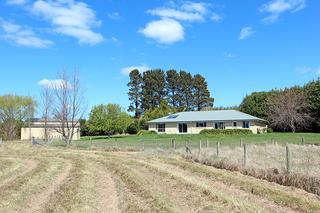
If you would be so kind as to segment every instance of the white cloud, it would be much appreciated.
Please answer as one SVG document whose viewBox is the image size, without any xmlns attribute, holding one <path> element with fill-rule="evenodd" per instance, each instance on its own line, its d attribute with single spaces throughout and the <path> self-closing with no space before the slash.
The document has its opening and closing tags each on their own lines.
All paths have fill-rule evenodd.
<svg viewBox="0 0 320 213">
<path fill-rule="evenodd" d="M 133 66 L 125 67 L 121 69 L 121 73 L 124 75 L 129 75 L 131 71 L 136 69 L 140 71 L 141 73 L 147 71 L 147 70 L 151 70 L 151 68 L 146 65 L 143 65 L 143 64 L 139 66 Z"/>
<path fill-rule="evenodd" d="M 112 12 L 114 13 L 109 13 L 108 16 L 110 19 L 115 20 L 120 20 L 121 18 L 120 14 L 117 12 Z"/>
<path fill-rule="evenodd" d="M 198 2 L 185 2 L 182 6 L 181 8 L 186 11 L 195 12 L 202 14 L 206 14 L 208 12 L 208 8 L 210 5 L 206 3 Z"/>
<path fill-rule="evenodd" d="M 47 48 L 53 45 L 54 44 L 52 41 L 44 39 L 39 38 L 32 30 L 26 27 L 20 26 L 20 25 L 5 21 L 1 19 L 0 20 L 0 33 L 2 30 L 2 35 L 1 33 L 0 38 L 16 43 L 17 45 L 29 47 L 40 48 Z"/>
<path fill-rule="evenodd" d="M 158 8 L 156 9 L 147 11 L 148 13 L 152 15 L 157 16 L 164 18 L 169 18 L 184 21 L 191 21 L 189 22 L 198 21 L 203 21 L 204 19 L 203 15 L 199 13 L 194 13 L 190 12 L 180 11 L 175 9 L 169 8 Z"/>
<path fill-rule="evenodd" d="M 212 13 L 211 17 L 211 21 L 212 20 L 216 22 L 219 22 L 223 20 L 222 16 L 218 15 L 220 14 Z"/>
<path fill-rule="evenodd" d="M 171 44 L 180 41 L 184 40 L 184 29 L 182 25 L 177 21 L 172 19 L 161 19 L 161 20 L 149 22 L 145 27 L 145 28 L 138 31 L 146 36 L 146 37 L 151 38 L 157 41 L 158 43 L 163 44 Z"/>
<path fill-rule="evenodd" d="M 237 57 L 233 54 L 228 52 L 226 52 L 222 53 L 222 55 L 223 57 L 229 59 Z"/>
<path fill-rule="evenodd" d="M 272 0 L 274 1 L 270 1 L 262 6 L 260 9 L 260 12 L 267 13 L 269 13 L 269 15 L 262 20 L 266 23 L 272 23 L 276 21 L 282 13 L 288 12 L 292 12 L 292 13 L 296 12 L 305 8 L 306 4 L 306 0 Z"/>
<path fill-rule="evenodd" d="M 45 79 L 40 80 L 38 83 L 38 85 L 46 88 L 52 89 L 56 89 L 63 88 L 65 84 L 66 86 L 66 81 L 65 81 L 62 79 L 56 79 L 50 80 L 45 78 Z M 67 81 L 68 86 L 70 86 L 70 85 Z"/>
<path fill-rule="evenodd" d="M 320 75 L 320 66 L 316 67 L 308 66 L 300 66 L 302 67 L 297 67 L 296 69 L 298 73 L 303 74 L 310 74 L 314 75 L 312 74 Z"/>
<path fill-rule="evenodd" d="M 14 5 L 22 5 L 26 4 L 28 0 L 7 0 L 7 4 Z"/>
<path fill-rule="evenodd" d="M 76 2 L 73 0 L 59 0 L 55 1 L 43 0 L 36 0 L 33 4 L 31 9 L 33 13 L 38 15 L 51 22 L 54 27 L 54 31 L 55 31 L 61 34 L 70 36 L 78 39 L 79 43 L 91 44 L 92 45 L 102 42 L 104 39 L 102 35 L 93 31 L 92 28 L 100 26 L 100 22 L 96 20 L 95 13 L 86 3 L 80 2 Z"/>
<path fill-rule="evenodd" d="M 153 9 L 147 11 L 148 14 L 159 17 L 161 19 L 151 21 L 147 23 L 144 29 L 140 29 L 139 32 L 143 34 L 147 37 L 155 40 L 161 44 L 171 44 L 179 41 L 184 40 L 185 31 L 184 26 L 185 21 L 189 23 L 198 22 L 203 22 L 210 18 L 212 20 L 217 22 L 222 20 L 221 16 L 211 11 L 210 9 L 212 5 L 208 3 L 185 1 L 178 3 L 172 1 L 165 7 L 160 7 Z"/>
<path fill-rule="evenodd" d="M 254 34 L 256 32 L 254 31 L 253 31 L 252 27 L 243 27 L 240 32 L 239 39 L 240 40 L 242 40 L 248 38 Z"/>
</svg>

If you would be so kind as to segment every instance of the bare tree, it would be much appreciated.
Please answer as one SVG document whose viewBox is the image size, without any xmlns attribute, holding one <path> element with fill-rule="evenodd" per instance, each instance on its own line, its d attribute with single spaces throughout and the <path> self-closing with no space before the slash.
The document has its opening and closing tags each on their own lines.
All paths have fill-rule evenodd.
<svg viewBox="0 0 320 213">
<path fill-rule="evenodd" d="M 53 111 L 53 102 L 52 89 L 50 86 L 46 86 L 42 88 L 41 97 L 41 103 L 40 101 L 41 107 L 42 118 L 44 123 L 44 139 L 47 143 L 49 141 L 50 131 L 49 125 L 48 125 L 51 119 Z"/>
<path fill-rule="evenodd" d="M 270 110 L 269 117 L 271 121 L 271 126 L 280 130 L 287 131 L 289 130 L 293 132 L 297 130 L 302 130 L 306 128 L 309 124 L 311 118 L 308 114 L 305 109 L 306 109 L 305 97 L 303 92 L 298 90 L 290 89 L 291 90 L 286 90 L 276 95 L 269 98 L 268 103 Z"/>
<path fill-rule="evenodd" d="M 54 98 L 53 113 L 54 118 L 60 123 L 61 127 L 54 129 L 60 134 L 61 134 L 66 144 L 70 145 L 73 137 L 77 132 L 79 124 L 79 120 L 83 117 L 84 113 L 84 102 L 83 91 L 81 88 L 79 75 L 75 71 L 70 77 L 66 71 L 64 71 L 59 75 L 60 79 L 58 84 L 53 85 L 54 88 L 53 91 Z"/>
</svg>

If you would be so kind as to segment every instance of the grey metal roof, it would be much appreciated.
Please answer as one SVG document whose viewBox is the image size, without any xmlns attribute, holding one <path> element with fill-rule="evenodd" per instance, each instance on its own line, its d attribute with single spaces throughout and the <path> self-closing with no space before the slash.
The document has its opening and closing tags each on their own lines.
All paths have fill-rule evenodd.
<svg viewBox="0 0 320 213">
<path fill-rule="evenodd" d="M 245 113 L 234 110 L 218 110 L 214 111 L 197 111 L 181 112 L 169 115 L 164 117 L 149 121 L 148 123 L 160 123 L 177 122 L 181 122 L 200 121 L 237 121 L 242 120 L 253 121 L 253 120 L 266 122 L 265 120 L 255 117 Z"/>
</svg>

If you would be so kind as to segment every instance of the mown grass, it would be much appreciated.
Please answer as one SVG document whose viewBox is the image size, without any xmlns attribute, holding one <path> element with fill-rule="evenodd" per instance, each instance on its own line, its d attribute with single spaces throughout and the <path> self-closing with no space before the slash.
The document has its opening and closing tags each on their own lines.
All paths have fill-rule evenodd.
<svg viewBox="0 0 320 213">
<path fill-rule="evenodd" d="M 82 137 L 81 140 L 72 142 L 72 146 L 82 149 L 95 148 L 107 148 L 130 149 L 138 150 L 147 149 L 172 149 L 172 139 L 175 139 L 177 148 L 185 147 L 186 142 L 191 147 L 195 148 L 199 146 L 199 141 L 206 142 L 207 140 L 210 147 L 215 146 L 216 142 L 220 142 L 222 146 L 238 146 L 242 138 L 244 143 L 255 144 L 264 144 L 271 143 L 273 140 L 279 144 L 300 144 L 303 137 L 305 144 L 315 144 L 320 145 L 320 133 L 265 133 L 267 134 L 237 135 L 228 135 L 210 136 L 190 134 L 184 135 L 170 135 L 166 134 L 150 135 L 141 136 L 133 135 L 106 136 Z M 65 145 L 61 140 L 52 144 L 54 146 L 64 147 Z"/>
</svg>

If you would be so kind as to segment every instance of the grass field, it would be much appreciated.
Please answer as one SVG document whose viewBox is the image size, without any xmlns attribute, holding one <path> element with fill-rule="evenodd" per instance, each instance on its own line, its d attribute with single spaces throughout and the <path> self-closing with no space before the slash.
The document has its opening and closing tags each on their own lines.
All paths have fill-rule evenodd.
<svg viewBox="0 0 320 213">
<path fill-rule="evenodd" d="M 138 136 L 137 135 L 117 136 L 108 137 L 106 136 L 86 137 L 82 137 L 80 141 L 73 142 L 73 147 L 86 148 L 93 147 L 118 148 L 122 148 L 126 149 L 130 148 L 135 149 L 153 149 L 157 148 L 162 149 L 168 149 L 172 148 L 171 140 L 175 138 L 177 148 L 185 147 L 186 141 L 190 147 L 197 148 L 201 139 L 204 143 L 208 140 L 210 148 L 211 147 L 215 146 L 216 142 L 221 142 L 221 146 L 238 146 L 242 137 L 244 143 L 255 144 L 267 144 L 274 140 L 279 144 L 300 144 L 303 137 L 306 144 L 320 144 L 320 134 L 314 133 L 269 133 L 267 134 L 243 135 L 212 136 L 196 135 L 166 135 L 166 134 Z M 54 142 L 53 146 L 64 146 L 64 142 Z"/>
<path fill-rule="evenodd" d="M 140 152 L 108 152 L 101 149 L 91 150 L 86 150 L 69 147 L 32 146 L 23 142 L 5 142 L 0 147 L 0 212 L 320 212 L 320 197 L 292 187 L 287 187 L 243 175 L 238 172 L 232 172 L 202 165 L 186 159 L 174 151 L 158 151 L 150 149 Z"/>
</svg>

